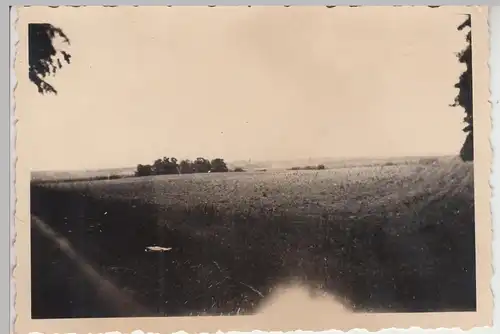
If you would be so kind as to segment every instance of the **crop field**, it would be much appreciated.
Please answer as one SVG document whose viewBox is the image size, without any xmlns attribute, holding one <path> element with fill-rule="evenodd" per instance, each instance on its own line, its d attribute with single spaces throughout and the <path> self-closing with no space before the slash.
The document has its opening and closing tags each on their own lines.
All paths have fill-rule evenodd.
<svg viewBox="0 0 500 334">
<path fill-rule="evenodd" d="M 473 166 L 453 159 L 447 159 L 431 164 L 410 164 L 330 169 L 318 171 L 284 171 L 174 175 L 110 180 L 31 184 L 31 216 L 40 218 L 93 264 L 95 270 L 109 279 L 140 306 L 137 311 L 109 309 L 99 311 L 87 301 L 92 290 L 76 292 L 74 288 L 81 278 L 70 268 L 58 247 L 49 247 L 37 232 L 32 232 L 32 314 L 34 318 L 104 316 L 251 314 L 279 283 L 294 280 L 306 284 L 313 291 L 333 294 L 354 311 L 399 312 L 474 310 L 476 306 L 475 270 Z M 48 305 L 43 295 L 58 290 L 60 298 Z M 164 253 L 144 252 L 147 246 L 167 247 L 170 251 Z"/>
</svg>

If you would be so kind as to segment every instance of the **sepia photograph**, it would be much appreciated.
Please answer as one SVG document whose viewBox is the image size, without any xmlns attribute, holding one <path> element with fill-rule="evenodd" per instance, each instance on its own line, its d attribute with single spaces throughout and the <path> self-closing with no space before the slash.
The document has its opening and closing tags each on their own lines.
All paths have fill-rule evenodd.
<svg viewBox="0 0 500 334">
<path fill-rule="evenodd" d="M 34 320 L 119 318 L 170 318 L 254 316 L 286 306 L 312 314 L 315 301 L 327 300 L 338 307 L 329 317 L 455 314 L 454 321 L 474 315 L 474 324 L 485 326 L 491 321 L 491 229 L 489 201 L 489 116 L 485 28 L 487 13 L 479 7 L 218 7 L 61 7 L 19 7 L 16 104 L 18 159 L 18 202 L 22 184 L 22 218 L 17 218 L 17 247 L 28 255 L 17 263 L 28 281 L 25 289 L 27 318 Z"/>
</svg>

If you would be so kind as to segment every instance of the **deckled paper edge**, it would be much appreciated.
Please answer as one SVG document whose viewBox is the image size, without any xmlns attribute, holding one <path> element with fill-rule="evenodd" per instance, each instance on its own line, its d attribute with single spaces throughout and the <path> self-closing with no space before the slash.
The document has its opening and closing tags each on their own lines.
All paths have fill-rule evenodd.
<svg viewBox="0 0 500 334">
<path fill-rule="evenodd" d="M 17 11 L 17 7 L 12 6 L 9 13 L 10 19 L 10 88 L 11 92 L 10 97 L 10 115 L 9 119 L 11 127 L 10 132 L 10 170 L 9 168 L 11 182 L 9 203 L 11 211 L 10 216 L 10 269 L 11 273 L 10 290 L 11 305 L 9 310 L 11 323 L 10 327 L 13 332 L 17 317 L 16 310 L 16 296 L 15 273 L 17 264 L 17 260 L 15 252 L 16 232 L 15 216 L 17 199 L 16 192 L 16 166 L 17 160 L 16 149 L 16 131 L 15 96 L 15 90 L 17 86 L 17 79 L 14 67 L 16 62 L 17 50 L 19 39 L 16 28 L 18 19 Z"/>
<path fill-rule="evenodd" d="M 10 35 L 10 61 L 10 87 L 11 91 L 10 110 L 11 131 L 10 135 L 11 151 L 11 198 L 10 203 L 12 210 L 10 223 L 11 251 L 10 255 L 12 279 L 10 285 L 11 311 L 11 328 L 14 328 L 14 324 L 17 318 L 15 311 L 16 292 L 15 285 L 16 258 L 14 245 L 16 240 L 15 213 L 17 198 L 15 189 L 17 156 L 16 155 L 16 126 L 17 122 L 15 110 L 15 90 L 18 84 L 14 69 L 19 41 L 19 37 L 16 30 L 18 18 L 17 11 L 18 6 L 11 6 L 10 11 L 10 20 L 11 24 Z M 495 141 L 500 142 L 500 134 L 495 133 L 495 112 L 500 112 L 500 98 L 492 88 L 494 79 L 491 70 L 493 43 L 495 38 L 500 42 L 500 31 L 494 32 L 491 26 L 500 27 L 500 22 L 492 25 L 492 11 L 496 12 L 497 21 L 500 21 L 500 5 L 495 9 L 489 8 L 488 28 L 490 35 L 490 57 L 487 65 L 490 71 L 490 85 L 489 89 L 491 112 L 491 126 L 490 143 L 492 154 L 492 162 L 490 180 L 492 195 L 490 202 L 493 233 L 492 238 L 493 245 L 492 250 L 493 261 L 492 266 L 493 273 L 490 286 L 494 299 L 496 290 L 494 283 L 500 278 L 496 276 L 495 267 L 497 260 L 495 255 L 494 246 L 499 242 L 496 237 L 494 226 L 495 216 L 495 203 L 500 209 L 500 196 L 496 195 L 496 188 L 493 182 L 498 172 L 495 168 Z M 417 327 L 411 327 L 406 329 L 400 328 L 387 328 L 374 332 L 359 328 L 355 328 L 346 332 L 339 330 L 313 331 L 296 330 L 287 332 L 275 331 L 269 332 L 257 330 L 249 332 L 228 331 L 227 334 L 246 333 L 258 334 L 269 333 L 293 333 L 300 334 L 319 333 L 323 334 L 330 333 L 393 333 L 398 332 L 425 333 L 431 332 L 450 333 L 480 333 L 493 332 L 491 327 L 478 327 L 465 331 L 459 328 L 446 328 L 424 329 Z M 141 330 L 134 330 L 129 334 L 160 334 L 155 332 L 145 332 Z M 118 331 L 101 333 L 112 334 L 123 334 Z M 189 334 L 184 331 L 179 331 L 174 334 Z M 423 5 L 405 5 L 405 7 L 414 7 Z M 217 331 L 216 334 L 222 334 L 225 332 Z M 29 332 L 35 334 L 44 334 L 37 332 Z M 497 309 L 494 305 L 494 315 Z M 212 8 L 216 5 L 207 5 Z M 325 6 L 331 8 L 337 6 Z M 427 6 L 431 7 L 441 7 L 439 6 Z M 284 5 L 285 8 L 291 5 Z M 500 255 L 497 261 L 500 262 Z M 113 5 L 108 7 L 117 7 Z"/>
<path fill-rule="evenodd" d="M 500 155 L 496 154 L 495 142 L 500 144 L 500 120 L 498 114 L 500 111 L 500 77 L 498 76 L 500 67 L 500 58 L 498 55 L 494 56 L 495 51 L 500 52 L 499 44 L 500 40 L 500 6 L 489 7 L 488 27 L 489 35 L 489 51 L 488 67 L 490 75 L 490 85 L 489 87 L 491 116 L 491 126 L 490 141 L 492 161 L 490 178 L 491 196 L 490 204 L 492 227 L 492 276 L 490 286 L 493 299 L 493 326 L 497 328 L 496 321 L 500 312 L 500 308 L 495 303 L 497 291 L 500 287 L 496 283 L 500 282 L 500 277 L 496 272 L 495 267 L 500 265 L 500 254 L 496 251 L 500 246 L 500 238 L 498 238 L 499 231 L 495 228 L 495 224 L 498 212 L 500 211 L 500 198 L 498 181 L 500 181 L 500 167 L 499 163 Z M 495 186 L 495 180 L 498 180 Z"/>
</svg>

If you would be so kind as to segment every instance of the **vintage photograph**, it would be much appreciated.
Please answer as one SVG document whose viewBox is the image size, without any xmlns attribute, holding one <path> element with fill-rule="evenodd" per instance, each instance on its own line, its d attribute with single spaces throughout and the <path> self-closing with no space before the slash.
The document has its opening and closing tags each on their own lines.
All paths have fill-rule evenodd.
<svg viewBox="0 0 500 334">
<path fill-rule="evenodd" d="M 18 138 L 23 138 L 26 168 L 29 172 L 29 287 L 31 319 L 221 316 L 249 316 L 259 314 L 275 300 L 283 287 L 299 287 L 309 298 L 331 298 L 348 314 L 410 314 L 478 311 L 478 289 L 490 289 L 478 283 L 478 238 L 478 195 L 489 201 L 489 193 L 478 192 L 479 173 L 476 159 L 485 157 L 489 142 L 474 140 L 476 117 L 489 118 L 489 109 L 476 108 L 476 76 L 473 47 L 475 22 L 469 8 L 394 7 L 390 10 L 362 7 L 27 7 L 20 11 L 26 53 L 17 65 L 21 93 Z M 489 216 L 481 224 L 489 230 Z"/>
</svg>

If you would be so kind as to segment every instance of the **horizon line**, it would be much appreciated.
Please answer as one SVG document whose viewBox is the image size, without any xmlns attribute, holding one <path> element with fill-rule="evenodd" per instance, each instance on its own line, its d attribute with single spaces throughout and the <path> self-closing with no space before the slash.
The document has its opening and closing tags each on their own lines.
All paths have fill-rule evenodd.
<svg viewBox="0 0 500 334">
<path fill-rule="evenodd" d="M 361 160 L 385 160 L 383 159 L 392 160 L 406 159 L 429 158 L 434 158 L 457 157 L 460 155 L 458 154 L 439 154 L 419 155 L 397 156 L 378 156 L 368 157 L 364 156 L 356 157 L 313 157 L 301 158 L 268 160 L 260 159 L 255 160 L 250 158 L 248 160 L 244 159 L 238 159 L 228 160 L 221 158 L 228 164 L 233 164 L 236 162 L 249 161 L 253 164 L 264 163 L 273 163 L 312 160 L 330 160 L 341 161 L 343 160 L 347 162 Z M 57 172 L 95 172 L 109 170 L 131 169 L 136 168 L 138 164 L 132 166 L 110 167 L 93 168 L 71 169 L 31 169 L 30 173 Z M 179 162 L 186 159 L 178 159 Z M 153 160 L 151 164 L 155 161 Z"/>
</svg>

